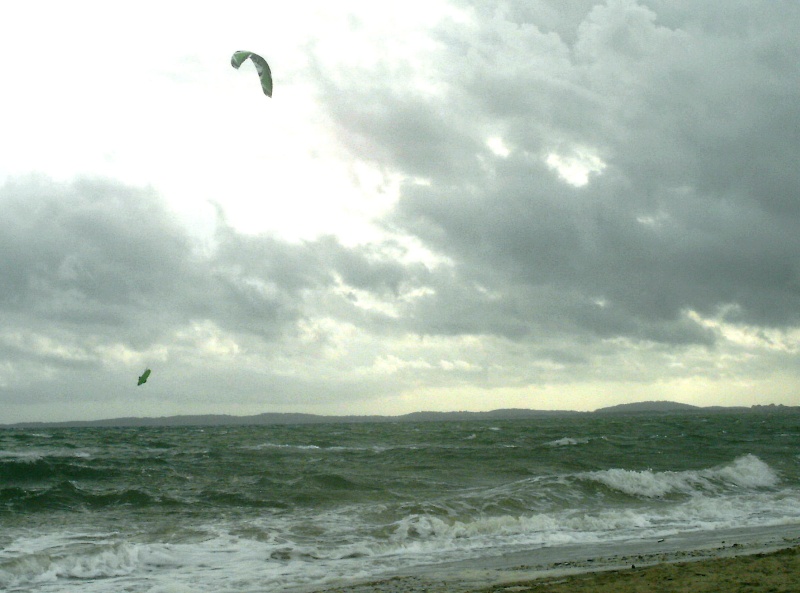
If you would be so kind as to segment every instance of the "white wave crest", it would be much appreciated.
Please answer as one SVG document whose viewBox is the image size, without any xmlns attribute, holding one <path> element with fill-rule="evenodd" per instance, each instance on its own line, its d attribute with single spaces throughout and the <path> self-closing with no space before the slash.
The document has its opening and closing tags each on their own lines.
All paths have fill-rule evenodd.
<svg viewBox="0 0 800 593">
<path fill-rule="evenodd" d="M 304 445 L 284 444 L 267 442 L 258 445 L 246 446 L 241 447 L 242 449 L 249 450 L 278 449 L 314 450 L 319 450 L 321 447 L 314 445 Z"/>
<path fill-rule="evenodd" d="M 100 543 L 89 541 L 82 542 L 78 541 L 43 546 L 39 550 L 36 540 L 31 540 L 11 549 L 4 550 L 4 554 L 0 555 L 0 588 L 34 584 L 52 583 L 67 579 L 93 580 L 127 576 L 148 567 L 169 565 L 173 563 L 165 545 L 147 546 L 120 541 Z"/>
<path fill-rule="evenodd" d="M 573 446 L 583 444 L 587 444 L 590 440 L 587 438 L 582 438 L 578 439 L 567 437 L 561 438 L 561 439 L 550 441 L 544 444 L 547 446 L 554 447 Z"/>
<path fill-rule="evenodd" d="M 779 477 L 775 471 L 754 455 L 746 455 L 735 460 L 729 465 L 702 470 L 690 470 L 678 472 L 667 471 L 655 472 L 650 470 L 636 471 L 617 468 L 583 474 L 584 478 L 602 483 L 610 488 L 629 495 L 651 498 L 659 498 L 671 494 L 695 494 L 705 491 L 716 491 L 722 488 L 758 489 L 774 487 L 780 482 Z"/>
<path fill-rule="evenodd" d="M 529 545 L 555 545 L 567 543 L 599 541 L 600 537 L 606 537 L 609 532 L 621 533 L 650 527 L 650 521 L 645 515 L 629 510 L 615 510 L 596 514 L 563 512 L 559 513 L 545 513 L 517 516 L 508 515 L 476 517 L 468 520 L 452 520 L 426 515 L 412 515 L 398 522 L 390 540 L 393 545 L 399 548 L 413 548 L 433 550 L 492 547 L 494 541 L 514 542 Z"/>
</svg>

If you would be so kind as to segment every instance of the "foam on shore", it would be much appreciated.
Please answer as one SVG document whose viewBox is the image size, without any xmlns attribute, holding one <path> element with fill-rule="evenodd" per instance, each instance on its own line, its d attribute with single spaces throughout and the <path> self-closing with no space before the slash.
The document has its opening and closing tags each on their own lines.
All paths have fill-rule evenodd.
<svg viewBox="0 0 800 593">
<path fill-rule="evenodd" d="M 379 580 L 325 589 L 326 593 L 459 593 L 491 591 L 513 593 L 538 590 L 538 585 L 569 581 L 571 587 L 563 590 L 578 593 L 584 590 L 601 593 L 607 589 L 597 588 L 601 580 L 610 591 L 625 592 L 614 583 L 614 577 L 638 571 L 642 583 L 649 582 L 656 588 L 642 590 L 667 590 L 657 584 L 660 578 L 674 579 L 680 568 L 667 569 L 663 567 L 691 562 L 693 569 L 688 575 L 715 575 L 710 580 L 716 583 L 721 576 L 716 573 L 723 569 L 735 583 L 736 570 L 752 570 L 752 560 L 736 563 L 736 559 L 769 556 L 782 550 L 792 550 L 779 557 L 781 562 L 789 562 L 798 565 L 791 574 L 800 574 L 800 533 L 796 526 L 778 526 L 680 534 L 669 538 L 621 542 L 588 546 L 583 545 L 522 551 L 512 554 L 428 567 L 420 567 Z M 694 592 L 705 590 L 687 582 L 685 590 Z M 587 588 L 581 589 L 577 582 L 583 582 Z M 606 574 L 600 579 L 588 576 Z"/>
</svg>

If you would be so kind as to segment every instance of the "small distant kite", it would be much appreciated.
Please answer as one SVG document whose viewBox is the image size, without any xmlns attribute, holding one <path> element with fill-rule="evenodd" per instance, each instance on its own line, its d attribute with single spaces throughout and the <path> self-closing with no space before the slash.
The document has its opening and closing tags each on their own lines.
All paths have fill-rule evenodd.
<svg viewBox="0 0 800 593">
<path fill-rule="evenodd" d="M 257 54 L 246 51 L 237 51 L 233 53 L 231 60 L 231 65 L 237 69 L 249 58 L 255 66 L 260 79 L 262 90 L 266 96 L 271 97 L 273 88 L 273 82 L 270 68 L 266 60 Z"/>
<path fill-rule="evenodd" d="M 144 372 L 138 379 L 137 387 L 145 383 L 151 373 L 151 371 L 148 367 Z"/>
</svg>

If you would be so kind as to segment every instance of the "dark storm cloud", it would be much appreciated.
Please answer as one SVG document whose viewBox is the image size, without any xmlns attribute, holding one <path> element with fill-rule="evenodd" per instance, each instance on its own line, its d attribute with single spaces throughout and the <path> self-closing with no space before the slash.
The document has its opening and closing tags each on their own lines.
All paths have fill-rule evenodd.
<svg viewBox="0 0 800 593">
<path fill-rule="evenodd" d="M 341 129 L 340 141 L 355 153 L 369 155 L 368 159 L 379 162 L 389 162 L 421 177 L 440 175 L 446 172 L 452 175 L 466 175 L 476 164 L 477 140 L 460 128 L 464 123 L 453 116 L 447 105 L 428 102 L 411 92 L 394 89 L 360 85 L 354 81 L 358 86 L 354 96 L 348 97 L 338 84 L 326 84 L 325 93 L 329 98 L 332 115 L 340 122 L 348 122 Z M 384 72 L 385 80 L 392 80 L 394 73 Z M 367 99 L 363 104 L 358 98 Z M 357 80 L 364 80 L 360 75 Z"/>
<path fill-rule="evenodd" d="M 401 80 L 373 77 L 371 86 L 354 85 L 323 96 L 340 131 L 359 156 L 430 184 L 407 184 L 388 224 L 413 234 L 455 263 L 453 269 L 429 283 L 435 289 L 406 320 L 417 332 L 494 333 L 511 337 L 589 333 L 602 337 L 619 336 L 669 343 L 710 343 L 714 334 L 691 318 L 688 312 L 770 327 L 793 327 L 800 323 L 800 140 L 798 4 L 776 2 L 735 3 L 725 9 L 694 3 L 611 1 L 605 3 L 528 3 L 468 3 L 479 17 L 472 24 L 447 24 L 438 30 L 439 49 L 430 55 L 445 92 L 412 94 Z M 549 153 L 577 157 L 587 149 L 604 161 L 605 168 L 583 188 L 565 184 L 544 162 Z M 499 135 L 512 152 L 504 159 L 486 148 L 487 139 Z"/>
<path fill-rule="evenodd" d="M 383 333 L 395 331 L 392 317 L 360 306 L 352 290 L 392 300 L 417 286 L 426 273 L 424 265 L 404 265 L 393 259 L 401 247 L 390 243 L 347 249 L 332 237 L 290 244 L 266 235 L 243 235 L 231 228 L 220 214 L 212 243 L 201 245 L 176 223 L 161 197 L 151 190 L 131 187 L 113 181 L 87 179 L 61 184 L 40 177 L 13 180 L 0 188 L 0 392 L 6 406 L 48 406 L 47 402 L 73 403 L 72 416 L 132 415 L 129 391 L 141 363 L 155 367 L 160 393 L 170 393 L 169 402 L 140 401 L 143 406 L 170 405 L 176 411 L 189 402 L 194 410 L 221 410 L 233 388 L 240 405 L 257 405 L 266 398 L 272 405 L 289 405 L 301 395 L 308 406 L 330 398 L 354 399 L 377 390 L 376 380 L 308 376 L 303 360 L 319 361 L 328 347 L 335 347 L 335 330 L 315 325 L 320 317 Z"/>
<path fill-rule="evenodd" d="M 736 2 L 551 0 L 458 1 L 475 18 L 439 24 L 424 51 L 391 52 L 395 38 L 381 44 L 362 31 L 376 54 L 353 68 L 344 52 L 309 56 L 319 100 L 342 146 L 386 176 L 386 188 L 402 177 L 398 202 L 380 222 L 393 238 L 351 247 L 332 236 L 297 242 L 237 231 L 219 211 L 215 235 L 202 244 L 180 225 L 156 191 L 94 178 L 60 184 L 43 178 L 18 178 L 0 187 L 0 397 L 23 419 L 36 418 L 22 407 L 35 403 L 38 417 L 94 417 L 207 411 L 248 412 L 274 406 L 311 411 L 316 404 L 373 400 L 371 405 L 428 406 L 414 397 L 418 390 L 474 386 L 484 389 L 632 381 L 646 386 L 673 380 L 750 381 L 777 372 L 794 381 L 800 309 L 800 70 L 800 4 L 793 2 Z M 581 187 L 566 182 L 568 163 L 584 167 L 589 182 Z M 144 363 L 155 367 L 146 391 L 134 385 Z"/>
<path fill-rule="evenodd" d="M 242 235 L 220 221 L 217 234 L 218 245 L 214 259 L 215 265 L 269 281 L 294 298 L 302 297 L 303 291 L 328 288 L 334 284 L 337 275 L 349 286 L 380 294 L 399 294 L 409 274 L 406 266 L 391 258 L 400 249 L 391 243 L 359 246 L 354 248 L 345 248 L 333 236 L 324 236 L 316 240 L 297 243 L 288 243 L 267 235 Z M 409 266 L 413 270 L 424 270 L 419 266 Z"/>
<path fill-rule="evenodd" d="M 33 179 L 11 181 L 0 190 L 2 210 L 0 237 L 2 285 L 0 297 L 4 313 L 28 316 L 44 323 L 115 327 L 133 324 L 133 318 L 145 310 L 154 311 L 145 303 L 169 299 L 177 279 L 187 276 L 184 271 L 191 254 L 187 238 L 166 217 L 162 206 L 151 193 L 127 187 L 108 181 L 80 181 L 66 187 L 43 179 Z"/>
<path fill-rule="evenodd" d="M 298 320 L 317 314 L 315 306 L 331 307 L 323 315 L 363 318 L 346 294 L 332 293 L 331 289 L 349 287 L 392 298 L 416 284 L 414 276 L 426 273 L 422 266 L 406 267 L 390 258 L 380 245 L 347 250 L 332 237 L 297 243 L 286 243 L 267 235 L 241 235 L 219 218 L 213 247 L 201 249 L 173 219 L 160 197 L 150 190 L 134 188 L 110 181 L 84 180 L 65 185 L 40 178 L 13 180 L 0 189 L 0 275 L 0 315 L 4 319 L 5 348 L 33 356 L 37 350 L 31 336 L 38 331 L 74 353 L 68 356 L 44 347 L 42 357 L 68 364 L 88 364 L 92 345 L 119 342 L 135 350 L 145 349 L 191 323 L 210 321 L 222 329 L 273 341 L 292 329 Z"/>
</svg>

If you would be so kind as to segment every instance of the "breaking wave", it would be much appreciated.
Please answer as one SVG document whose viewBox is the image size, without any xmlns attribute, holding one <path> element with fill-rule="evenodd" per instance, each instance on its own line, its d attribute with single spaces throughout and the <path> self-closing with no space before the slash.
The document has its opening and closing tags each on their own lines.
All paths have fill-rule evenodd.
<svg viewBox="0 0 800 593">
<path fill-rule="evenodd" d="M 659 498 L 674 494 L 693 494 L 718 492 L 731 489 L 754 489 L 775 487 L 780 481 L 778 474 L 764 462 L 754 455 L 746 455 L 738 458 L 729 465 L 704 470 L 670 471 L 657 472 L 650 470 L 638 471 L 612 468 L 607 470 L 591 472 L 584 475 L 584 479 L 601 483 L 611 489 L 631 496 L 651 498 Z"/>
</svg>

